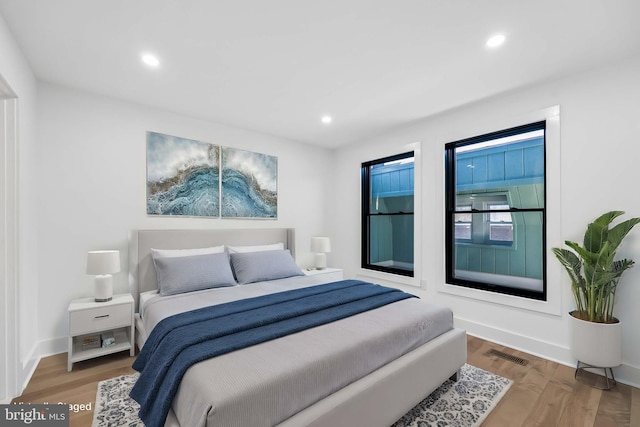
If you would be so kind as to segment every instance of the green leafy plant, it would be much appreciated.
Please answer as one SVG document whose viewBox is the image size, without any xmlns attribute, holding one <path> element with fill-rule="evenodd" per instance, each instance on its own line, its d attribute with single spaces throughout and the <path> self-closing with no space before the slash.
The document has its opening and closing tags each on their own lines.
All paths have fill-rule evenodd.
<svg viewBox="0 0 640 427">
<path fill-rule="evenodd" d="M 576 306 L 573 316 L 587 321 L 605 323 L 617 323 L 617 319 L 613 315 L 615 300 L 616 288 L 623 273 L 634 265 L 634 261 L 626 259 L 618 260 L 614 259 L 618 248 L 622 241 L 635 225 L 640 222 L 640 218 L 632 218 L 622 222 L 610 228 L 611 223 L 618 217 L 625 213 L 621 211 L 611 211 L 602 215 L 588 225 L 584 237 L 583 246 L 568 240 L 564 243 L 573 250 L 561 248 L 552 248 L 554 254 L 569 274 L 572 284 L 572 290 Z"/>
</svg>

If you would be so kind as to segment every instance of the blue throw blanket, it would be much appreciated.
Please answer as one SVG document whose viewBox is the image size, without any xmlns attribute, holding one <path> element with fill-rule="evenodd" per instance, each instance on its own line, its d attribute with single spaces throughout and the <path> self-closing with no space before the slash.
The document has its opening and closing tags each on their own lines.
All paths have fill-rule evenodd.
<svg viewBox="0 0 640 427">
<path fill-rule="evenodd" d="M 272 294 L 199 309 L 165 318 L 154 328 L 133 366 L 141 374 L 129 395 L 141 405 L 139 416 L 147 427 L 163 426 L 184 373 L 194 364 L 207 359 L 347 317 L 414 296 L 395 289 L 354 280 L 348 280 Z"/>
</svg>

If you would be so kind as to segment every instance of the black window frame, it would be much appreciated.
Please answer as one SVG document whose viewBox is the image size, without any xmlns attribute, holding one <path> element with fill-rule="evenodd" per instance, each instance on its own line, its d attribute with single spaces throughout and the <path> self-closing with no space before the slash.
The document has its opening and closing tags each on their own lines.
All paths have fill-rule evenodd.
<svg viewBox="0 0 640 427">
<path fill-rule="evenodd" d="M 372 214 L 370 211 L 371 202 L 370 198 L 371 192 L 371 184 L 370 167 L 375 165 L 404 159 L 414 157 L 415 162 L 415 151 L 407 152 L 378 159 L 362 163 L 361 168 L 361 182 L 362 188 L 361 203 L 361 268 L 409 277 L 414 277 L 415 273 L 415 251 L 414 254 L 414 268 L 411 270 L 382 266 L 370 263 L 370 220 L 372 216 L 387 215 L 412 215 L 414 220 L 414 241 L 415 239 L 415 204 L 413 212 L 381 214 L 383 213 Z M 413 195 L 415 203 L 415 191 Z"/>
<path fill-rule="evenodd" d="M 547 301 L 547 272 L 546 237 L 547 175 L 546 149 L 547 141 L 546 120 L 541 121 L 489 133 L 452 142 L 445 144 L 445 264 L 446 268 L 445 275 L 446 283 L 459 286 L 543 301 Z M 542 213 L 542 271 L 543 291 L 539 292 L 521 289 L 463 278 L 455 277 L 455 251 L 456 241 L 454 229 L 455 225 L 456 187 L 456 172 L 455 149 L 461 147 L 525 133 L 537 130 L 544 130 L 544 200 L 542 208 L 513 208 L 506 210 L 484 210 L 473 209 L 472 213 L 480 213 L 484 215 L 494 212 L 507 212 L 511 213 L 538 212 Z M 499 242 L 492 242 L 491 245 L 500 246 Z M 516 236 L 514 231 L 514 245 Z M 466 213 L 470 211 L 457 211 Z M 459 239 L 456 243 L 461 243 Z"/>
</svg>

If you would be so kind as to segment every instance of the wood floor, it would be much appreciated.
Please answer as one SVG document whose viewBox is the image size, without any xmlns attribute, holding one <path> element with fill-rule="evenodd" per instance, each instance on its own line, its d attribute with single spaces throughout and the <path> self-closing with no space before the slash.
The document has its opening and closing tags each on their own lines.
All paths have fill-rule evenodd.
<svg viewBox="0 0 640 427">
<path fill-rule="evenodd" d="M 513 380 L 513 385 L 499 404 L 484 422 L 483 426 L 495 427 L 542 426 L 609 427 L 640 426 L 640 390 L 621 384 L 609 391 L 601 391 L 574 380 L 574 369 L 480 339 L 468 336 L 468 363 Z M 61 402 L 79 405 L 91 405 L 91 410 L 70 411 L 70 425 L 80 427 L 91 426 L 98 381 L 133 372 L 131 368 L 134 359 L 125 352 L 75 364 L 71 374 L 66 371 L 66 354 L 60 354 L 42 359 L 23 395 L 13 401 L 26 403 Z M 496 356 L 490 356 L 486 354 L 491 348 L 530 361 L 526 367 Z"/>
<path fill-rule="evenodd" d="M 70 427 L 90 427 L 92 422 L 98 382 L 110 378 L 135 372 L 131 367 L 135 358 L 130 356 L 128 349 L 127 351 L 81 362 L 75 363 L 72 372 L 67 372 L 67 353 L 60 354 L 44 358 L 39 363 L 28 385 L 21 396 L 13 400 L 12 403 L 64 403 L 72 405 L 86 405 L 84 409 L 78 408 L 77 412 L 70 411 Z M 90 404 L 90 410 L 85 409 Z"/>
</svg>

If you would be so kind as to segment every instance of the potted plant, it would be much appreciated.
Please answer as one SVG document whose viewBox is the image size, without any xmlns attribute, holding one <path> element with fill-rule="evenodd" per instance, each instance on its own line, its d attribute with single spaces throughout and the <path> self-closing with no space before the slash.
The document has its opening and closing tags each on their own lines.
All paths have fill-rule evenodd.
<svg viewBox="0 0 640 427">
<path fill-rule="evenodd" d="M 613 221 L 625 213 L 621 211 L 611 211 L 600 216 L 587 226 L 582 246 L 575 242 L 564 241 L 570 249 L 560 248 L 552 248 L 552 250 L 569 275 L 576 307 L 570 314 L 573 322 L 572 351 L 575 358 L 580 362 L 593 366 L 608 368 L 620 365 L 622 356 L 622 337 L 621 322 L 613 315 L 617 286 L 623 273 L 634 265 L 634 261 L 629 259 L 615 260 L 616 252 L 625 237 L 635 225 L 640 222 L 640 218 L 631 218 L 611 227 Z"/>
</svg>

